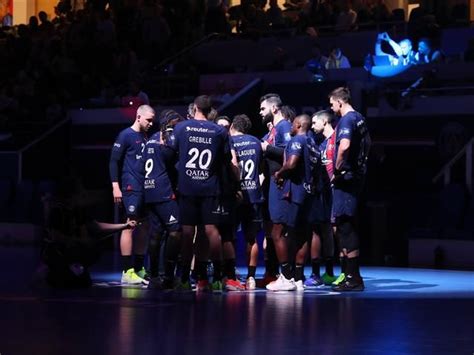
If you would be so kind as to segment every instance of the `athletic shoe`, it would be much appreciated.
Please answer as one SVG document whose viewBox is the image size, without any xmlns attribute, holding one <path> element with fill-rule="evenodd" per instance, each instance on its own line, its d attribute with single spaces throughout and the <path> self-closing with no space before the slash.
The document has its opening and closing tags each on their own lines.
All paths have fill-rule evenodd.
<svg viewBox="0 0 474 355">
<path fill-rule="evenodd" d="M 296 291 L 304 291 L 304 287 L 303 282 L 302 280 L 297 280 L 299 281 L 295 281 Z"/>
<path fill-rule="evenodd" d="M 322 286 L 324 284 L 322 278 L 313 274 L 309 277 L 309 278 L 305 280 L 304 285 L 305 288 L 314 288 Z"/>
<path fill-rule="evenodd" d="M 208 280 L 199 280 L 196 285 L 196 291 L 201 292 L 206 292 L 211 291 L 211 288 Z"/>
<path fill-rule="evenodd" d="M 135 272 L 137 275 L 143 279 L 145 279 L 147 275 L 147 273 L 144 267 L 142 267 L 142 269 L 138 271 Z"/>
<path fill-rule="evenodd" d="M 163 278 L 159 276 L 158 277 L 152 278 L 151 278 L 149 283 L 147 287 L 148 289 L 165 290 L 169 290 L 174 288 L 174 285 L 173 280 L 170 279 L 165 277 Z"/>
<path fill-rule="evenodd" d="M 341 273 L 337 278 L 335 281 L 333 281 L 332 285 L 335 286 L 339 285 L 339 284 L 345 280 L 345 274 L 343 273 Z"/>
<path fill-rule="evenodd" d="M 272 282 L 276 281 L 278 277 L 274 275 L 269 274 L 265 274 L 263 278 L 257 281 L 257 287 L 260 288 L 264 288 L 269 284 Z"/>
<path fill-rule="evenodd" d="M 223 286 L 222 281 L 216 280 L 218 281 L 214 281 L 211 285 L 211 288 L 213 292 L 222 292 L 223 290 Z"/>
<path fill-rule="evenodd" d="M 256 288 L 256 281 L 254 277 L 249 277 L 246 282 L 245 288 L 248 290 L 255 290 Z"/>
<path fill-rule="evenodd" d="M 238 280 L 228 279 L 225 283 L 225 287 L 226 291 L 243 291 L 245 290 L 245 286 Z"/>
<path fill-rule="evenodd" d="M 178 281 L 174 286 L 174 290 L 180 292 L 185 292 L 192 291 L 192 287 L 190 282 L 188 281 L 187 281 L 183 283 L 182 281 Z"/>
<path fill-rule="evenodd" d="M 266 286 L 266 289 L 272 291 L 292 291 L 296 290 L 296 286 L 293 278 L 291 279 L 286 279 L 283 275 L 281 273 L 277 280 L 270 283 Z"/>
<path fill-rule="evenodd" d="M 134 285 L 145 284 L 149 284 L 144 279 L 138 276 L 135 272 L 133 268 L 131 268 L 126 271 L 122 271 L 121 283 L 124 284 Z"/>
<path fill-rule="evenodd" d="M 364 284 L 363 280 L 360 276 L 356 278 L 351 275 L 347 275 L 344 281 L 337 285 L 332 287 L 333 292 L 334 291 L 340 292 L 353 291 L 363 291 L 365 287 Z"/>
<path fill-rule="evenodd" d="M 337 277 L 335 276 L 331 276 L 326 273 L 324 273 L 321 277 L 322 282 L 323 280 L 324 285 L 329 286 L 333 284 L 337 279 Z"/>
</svg>

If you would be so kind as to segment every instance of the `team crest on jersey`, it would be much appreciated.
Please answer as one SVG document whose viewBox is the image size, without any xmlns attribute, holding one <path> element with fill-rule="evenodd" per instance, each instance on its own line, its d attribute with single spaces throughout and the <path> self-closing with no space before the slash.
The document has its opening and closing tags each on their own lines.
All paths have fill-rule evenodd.
<svg viewBox="0 0 474 355">
<path fill-rule="evenodd" d="M 130 205 L 128 208 L 128 211 L 132 213 L 135 212 L 136 208 L 134 205 Z"/>
<path fill-rule="evenodd" d="M 291 149 L 296 150 L 300 150 L 301 148 L 301 144 L 298 142 L 293 142 L 291 146 Z"/>
</svg>

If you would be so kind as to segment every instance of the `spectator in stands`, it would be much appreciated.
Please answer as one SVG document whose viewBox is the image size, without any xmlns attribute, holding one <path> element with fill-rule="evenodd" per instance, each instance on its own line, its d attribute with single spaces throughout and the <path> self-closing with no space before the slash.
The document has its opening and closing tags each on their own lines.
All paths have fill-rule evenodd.
<svg viewBox="0 0 474 355">
<path fill-rule="evenodd" d="M 284 27 L 285 23 L 285 19 L 284 19 L 282 10 L 278 5 L 278 4 L 277 0 L 270 0 L 269 5 L 269 7 L 266 12 L 266 16 L 269 23 L 272 29 L 276 29 Z"/>
<path fill-rule="evenodd" d="M 357 14 L 352 8 L 352 2 L 349 0 L 344 0 L 342 5 L 341 10 L 337 18 L 336 25 L 336 30 L 341 32 L 346 31 L 351 31 L 356 29 Z"/>
<path fill-rule="evenodd" d="M 432 43 L 430 39 L 426 38 L 421 38 L 418 43 L 418 52 L 416 57 L 417 61 L 417 64 L 426 64 L 438 62 L 442 61 L 442 56 L 440 51 L 432 48 Z"/>
<path fill-rule="evenodd" d="M 311 57 L 305 64 L 305 68 L 309 71 L 314 74 L 316 74 L 320 73 L 322 69 L 326 68 L 326 64 L 328 60 L 328 58 L 322 54 L 319 44 L 315 43 L 312 47 L 311 52 Z"/>
<path fill-rule="evenodd" d="M 398 43 L 391 39 L 387 32 L 383 32 L 378 35 L 375 47 L 375 53 L 377 56 L 388 55 L 390 60 L 391 65 L 410 65 L 416 63 L 416 53 L 413 49 L 411 40 L 407 39 L 403 39 Z M 382 50 L 382 40 L 388 43 L 395 53 L 395 55 L 390 54 L 386 53 Z"/>
<path fill-rule="evenodd" d="M 391 14 L 384 0 L 377 0 L 371 5 L 370 10 L 371 18 L 377 23 L 389 21 L 390 19 Z"/>
<path fill-rule="evenodd" d="M 126 107 L 129 106 L 135 108 L 135 109 L 142 105 L 149 105 L 150 103 L 149 98 L 147 94 L 141 90 L 141 87 L 138 81 L 134 80 L 129 83 L 129 90 L 127 94 L 122 98 L 122 106 Z"/>
<path fill-rule="evenodd" d="M 38 14 L 39 22 L 40 20 L 39 30 L 44 38 L 48 38 L 53 35 L 54 31 L 54 27 L 52 23 L 48 20 L 48 16 L 46 12 L 41 10 Z"/>
<path fill-rule="evenodd" d="M 208 34 L 216 32 L 218 33 L 229 34 L 231 31 L 231 26 L 227 19 L 227 7 L 222 0 L 214 0 L 208 2 L 208 6 L 207 13 L 205 19 L 205 33 Z"/>
<path fill-rule="evenodd" d="M 351 68 L 350 62 L 346 56 L 344 56 L 341 49 L 337 47 L 333 47 L 331 51 L 328 59 L 325 65 L 326 70 L 327 69 L 344 69 Z"/>
<path fill-rule="evenodd" d="M 7 12 L 2 19 L 2 26 L 5 27 L 11 27 L 13 24 L 13 17 L 11 13 Z"/>
</svg>

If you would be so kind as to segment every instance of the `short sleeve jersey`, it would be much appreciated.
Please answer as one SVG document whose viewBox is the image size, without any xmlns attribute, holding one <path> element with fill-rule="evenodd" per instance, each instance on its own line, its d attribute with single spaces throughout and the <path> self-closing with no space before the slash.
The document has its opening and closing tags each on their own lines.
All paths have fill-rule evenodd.
<svg viewBox="0 0 474 355">
<path fill-rule="evenodd" d="M 160 144 L 160 132 L 157 132 L 147 141 L 144 152 L 144 170 L 145 174 L 144 179 L 144 197 L 146 203 L 156 203 L 168 201 L 175 198 L 167 171 L 163 154 L 163 150 L 168 149 Z"/>
<path fill-rule="evenodd" d="M 121 163 L 122 167 L 121 182 L 121 187 L 122 191 L 143 191 L 144 176 L 143 167 L 143 157 L 142 157 L 145 146 L 146 140 L 144 133 L 135 131 L 129 127 L 120 132 L 112 148 L 112 157 Z"/>
<path fill-rule="evenodd" d="M 231 159 L 228 135 L 224 128 L 208 121 L 191 119 L 177 124 L 174 130 L 174 138 L 173 147 L 178 153 L 178 189 L 182 195 L 189 196 L 218 196 L 221 192 L 220 180 L 220 172 L 223 164 L 230 164 Z"/>
<path fill-rule="evenodd" d="M 336 128 L 336 137 L 335 154 L 334 159 L 336 159 L 340 143 L 342 139 L 347 139 L 351 142 L 349 150 L 349 155 L 343 166 L 342 165 L 341 170 L 349 171 L 360 174 L 364 174 L 366 167 L 366 161 L 370 144 L 370 138 L 364 117 L 359 113 L 355 111 L 350 111 L 346 115 L 342 116 Z"/>
<path fill-rule="evenodd" d="M 274 145 L 281 148 L 285 148 L 290 140 L 291 140 L 291 126 L 292 126 L 290 122 L 286 120 L 281 120 L 275 127 L 276 132 L 275 133 Z"/>
<path fill-rule="evenodd" d="M 245 202 L 250 203 L 259 203 L 264 202 L 259 179 L 259 169 L 262 159 L 262 150 L 260 141 L 256 137 L 246 134 L 231 137 L 231 149 L 235 151 L 239 165 L 240 171 L 240 187 Z"/>
<path fill-rule="evenodd" d="M 299 156 L 299 160 L 295 169 L 291 174 L 284 189 L 287 189 L 292 202 L 298 203 L 302 203 L 307 195 L 307 194 L 312 192 L 314 168 L 317 163 L 317 159 L 318 153 L 313 139 L 306 135 L 297 135 L 292 137 L 285 150 L 285 161 L 293 155 Z"/>
</svg>

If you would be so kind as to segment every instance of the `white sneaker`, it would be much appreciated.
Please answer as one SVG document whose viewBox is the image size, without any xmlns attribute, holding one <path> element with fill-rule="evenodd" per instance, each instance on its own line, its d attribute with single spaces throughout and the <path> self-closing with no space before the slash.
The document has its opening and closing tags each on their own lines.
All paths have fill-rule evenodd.
<svg viewBox="0 0 474 355">
<path fill-rule="evenodd" d="M 249 277 L 246 282 L 246 286 L 245 284 L 246 290 L 255 290 L 256 288 L 256 281 L 254 277 Z"/>
<path fill-rule="evenodd" d="M 145 280 L 138 276 L 135 272 L 133 268 L 131 268 L 126 271 L 127 272 L 123 271 L 122 273 L 121 282 L 122 284 L 137 285 L 144 283 Z"/>
<path fill-rule="evenodd" d="M 289 280 L 284 277 L 283 274 L 280 274 L 277 280 L 270 283 L 266 286 L 267 290 L 274 291 L 292 291 L 296 290 L 296 286 L 293 278 Z"/>
<path fill-rule="evenodd" d="M 304 288 L 303 281 L 301 280 L 297 281 L 294 282 L 294 283 L 296 287 L 296 291 L 304 291 Z"/>
</svg>

